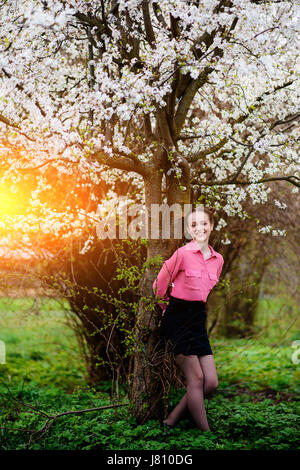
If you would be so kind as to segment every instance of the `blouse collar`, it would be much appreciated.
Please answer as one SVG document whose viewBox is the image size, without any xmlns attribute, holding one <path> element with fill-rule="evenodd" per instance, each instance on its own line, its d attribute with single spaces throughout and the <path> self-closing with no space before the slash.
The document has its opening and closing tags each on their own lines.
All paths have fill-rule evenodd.
<svg viewBox="0 0 300 470">
<path fill-rule="evenodd" d="M 195 241 L 193 240 L 192 240 L 185 246 L 187 246 L 187 250 L 188 249 L 195 253 L 200 251 L 202 253 L 200 249 L 197 245 Z M 208 246 L 210 249 L 211 253 L 211 257 L 217 257 L 217 255 L 215 251 L 212 246 L 208 244 Z"/>
</svg>

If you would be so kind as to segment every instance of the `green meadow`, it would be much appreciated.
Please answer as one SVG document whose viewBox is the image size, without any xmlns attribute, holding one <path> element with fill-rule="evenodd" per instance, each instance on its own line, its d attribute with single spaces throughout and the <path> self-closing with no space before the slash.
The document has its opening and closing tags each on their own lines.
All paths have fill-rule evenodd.
<svg viewBox="0 0 300 470">
<path fill-rule="evenodd" d="M 300 331 L 297 307 L 290 299 L 280 297 L 275 299 L 261 299 L 259 307 L 256 332 L 252 338 L 232 339 L 212 335 L 211 340 L 219 378 L 219 386 L 216 392 L 205 400 L 211 433 L 201 433 L 190 419 L 184 419 L 165 436 L 158 421 L 152 420 L 139 426 L 131 416 L 127 397 L 121 387 L 118 403 L 124 406 L 77 414 L 60 415 L 47 427 L 47 415 L 53 416 L 64 412 L 111 405 L 110 392 L 111 385 L 108 381 L 92 387 L 86 384 L 84 363 L 74 332 L 66 323 L 67 302 L 41 297 L 38 310 L 32 298 L 0 298 L 0 339 L 6 345 L 6 363 L 0 365 L 0 449 L 78 450 L 147 449 L 155 450 L 196 449 L 247 449 L 276 450 L 299 449 L 300 433 L 300 404 L 299 400 L 300 384 L 300 353 L 299 362 L 291 359 L 296 350 L 292 348 L 293 341 L 300 341 Z M 185 390 L 172 390 L 169 406 L 173 408 Z"/>
</svg>

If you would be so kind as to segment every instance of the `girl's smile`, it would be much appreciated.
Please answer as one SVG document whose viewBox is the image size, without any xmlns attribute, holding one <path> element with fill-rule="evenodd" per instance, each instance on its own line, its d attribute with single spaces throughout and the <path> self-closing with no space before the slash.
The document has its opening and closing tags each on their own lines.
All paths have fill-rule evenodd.
<svg viewBox="0 0 300 470">
<path fill-rule="evenodd" d="M 208 214 L 204 213 L 204 212 L 200 210 L 191 214 L 188 221 L 188 231 L 195 241 L 199 240 L 200 242 L 208 241 L 210 234 L 213 229 L 213 224 L 211 224 L 209 218 Z"/>
</svg>

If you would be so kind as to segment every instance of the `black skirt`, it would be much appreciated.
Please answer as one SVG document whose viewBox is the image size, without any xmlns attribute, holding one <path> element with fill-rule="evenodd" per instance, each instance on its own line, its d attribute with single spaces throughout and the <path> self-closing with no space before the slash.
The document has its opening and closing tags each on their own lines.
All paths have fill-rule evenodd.
<svg viewBox="0 0 300 470">
<path fill-rule="evenodd" d="M 160 336 L 163 348 L 168 352 L 172 352 L 174 355 L 178 354 L 204 356 L 205 355 L 213 355 L 210 345 L 206 328 L 207 319 L 206 308 L 206 303 L 201 301 L 191 301 L 180 299 L 170 296 L 170 300 L 161 321 Z"/>
</svg>

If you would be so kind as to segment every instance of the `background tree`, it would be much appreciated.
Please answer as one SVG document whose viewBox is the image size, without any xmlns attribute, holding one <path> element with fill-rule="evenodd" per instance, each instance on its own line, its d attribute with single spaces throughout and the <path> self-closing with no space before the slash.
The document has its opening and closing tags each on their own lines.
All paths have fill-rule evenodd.
<svg viewBox="0 0 300 470">
<path fill-rule="evenodd" d="M 136 190 L 134 182 L 122 181 L 121 171 L 114 183 L 112 174 L 109 182 L 101 180 L 95 183 L 88 172 L 74 171 L 73 175 L 59 175 L 58 170 L 51 165 L 39 168 L 32 173 L 25 171 L 23 181 L 18 180 L 19 173 L 11 166 L 11 172 L 3 180 L 1 191 L 0 237 L 1 291 L 9 294 L 20 292 L 27 292 L 31 295 L 48 295 L 67 299 L 71 307 L 71 313 L 68 308 L 65 313 L 69 324 L 75 331 L 86 367 L 86 378 L 88 383 L 95 384 L 116 375 L 126 383 L 130 367 L 132 343 L 131 333 L 134 323 L 134 309 L 131 302 L 136 301 L 138 294 L 134 290 L 134 283 L 139 284 L 132 276 L 129 280 L 125 279 L 126 264 L 134 268 L 137 264 L 141 268 L 145 254 L 145 246 L 134 241 L 127 243 L 109 239 L 98 240 L 95 233 L 95 219 L 98 202 L 103 201 L 113 186 L 115 193 L 120 197 L 126 193 L 128 201 Z M 17 161 L 21 150 L 5 147 L 0 167 L 3 175 L 8 161 Z M 37 312 L 39 303 L 38 297 L 33 305 Z"/>
</svg>

